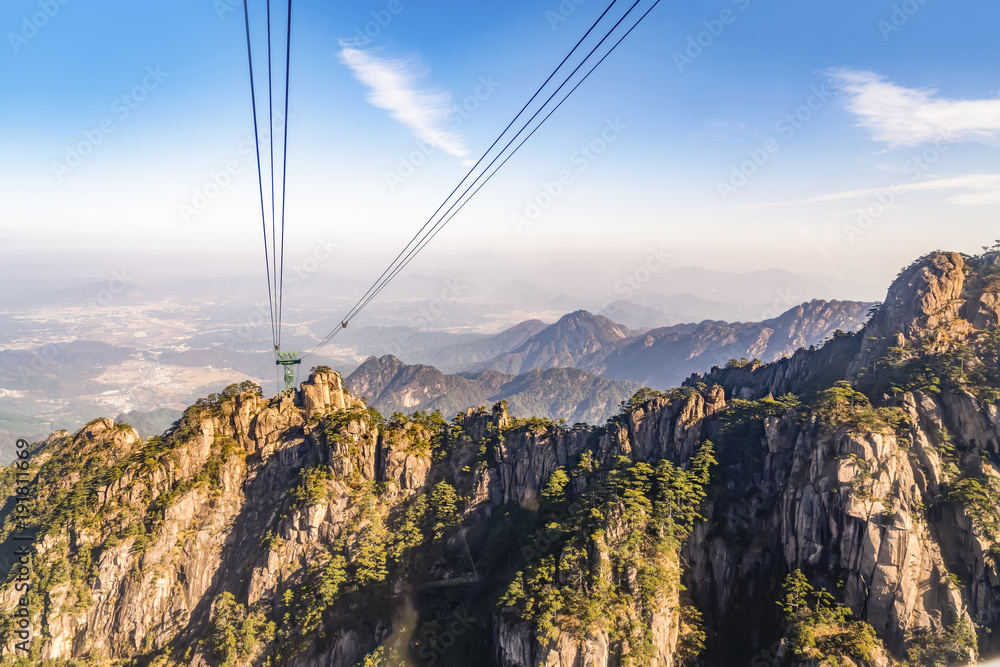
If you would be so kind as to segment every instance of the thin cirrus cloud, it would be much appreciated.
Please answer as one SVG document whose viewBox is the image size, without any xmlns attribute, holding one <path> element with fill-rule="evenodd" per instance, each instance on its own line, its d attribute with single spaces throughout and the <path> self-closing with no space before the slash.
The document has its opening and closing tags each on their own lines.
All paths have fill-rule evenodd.
<svg viewBox="0 0 1000 667">
<path fill-rule="evenodd" d="M 959 176 L 933 179 L 921 182 L 896 184 L 890 188 L 884 187 L 860 189 L 833 193 L 787 202 L 777 202 L 750 204 L 747 208 L 764 208 L 794 204 L 808 204 L 860 199 L 869 199 L 883 195 L 890 189 L 896 195 L 910 192 L 947 191 L 967 191 L 951 195 L 948 200 L 951 204 L 966 206 L 993 205 L 1000 204 L 1000 174 L 971 174 Z"/>
<path fill-rule="evenodd" d="M 875 140 L 884 142 L 893 147 L 910 147 L 947 138 L 951 142 L 976 140 L 983 141 L 995 140 L 1000 134 L 1000 98 L 976 100 L 949 99 L 939 96 L 937 90 L 908 88 L 895 84 L 875 72 L 842 68 L 827 73 L 833 84 L 848 97 L 846 108 L 858 117 L 859 125 L 868 129 Z"/>
<path fill-rule="evenodd" d="M 957 205 L 979 205 L 1000 203 L 1000 174 L 973 174 L 961 176 L 935 179 L 916 183 L 902 184 L 895 188 L 896 194 L 915 191 L 968 190 L 976 191 L 952 196 L 948 201 Z M 802 203 L 813 203 L 873 197 L 884 192 L 887 188 L 871 188 L 824 195 L 802 200 Z"/>
<path fill-rule="evenodd" d="M 365 50 L 343 45 L 339 55 L 341 61 L 349 68 L 357 80 L 369 89 L 366 99 L 373 106 L 388 111 L 391 117 L 408 128 L 417 139 L 457 157 L 466 158 L 469 152 L 463 135 L 447 127 L 447 118 L 453 109 L 451 93 L 419 87 L 427 78 L 427 73 L 414 58 L 400 59 L 380 57 L 375 49 Z"/>
</svg>

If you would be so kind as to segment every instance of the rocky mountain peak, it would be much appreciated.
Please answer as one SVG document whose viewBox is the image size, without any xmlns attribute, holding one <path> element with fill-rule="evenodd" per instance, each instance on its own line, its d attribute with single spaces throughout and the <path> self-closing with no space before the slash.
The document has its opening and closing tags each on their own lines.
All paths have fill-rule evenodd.
<svg viewBox="0 0 1000 667">
<path fill-rule="evenodd" d="M 319 367 L 314 369 L 307 381 L 302 383 L 301 390 L 303 409 L 305 410 L 307 419 L 316 414 L 327 412 L 332 409 L 344 409 L 354 406 L 360 402 L 348 393 L 340 374 L 327 368 Z"/>
<path fill-rule="evenodd" d="M 1000 296 L 994 279 L 1000 268 L 1000 254 L 993 252 L 977 257 L 969 257 L 956 252 L 934 252 L 919 259 L 903 270 L 890 287 L 885 300 L 864 330 L 860 353 L 851 368 L 852 376 L 876 359 L 884 356 L 889 348 L 920 347 L 932 354 L 946 351 L 975 331 L 995 328 L 1000 317 Z"/>
<path fill-rule="evenodd" d="M 574 422 L 601 423 L 617 412 L 621 401 L 629 399 L 642 386 L 633 382 L 603 378 L 574 368 L 553 368 L 512 375 L 489 369 L 472 373 L 446 374 L 430 365 L 408 365 L 391 356 L 380 359 L 370 358 L 347 378 L 347 384 L 372 407 L 385 414 L 441 411 L 443 415 L 452 415 L 473 408 L 508 400 L 513 413 L 523 417 L 532 416 Z"/>
<path fill-rule="evenodd" d="M 923 337 L 941 325 L 955 319 L 958 315 L 965 283 L 966 264 L 961 254 L 953 252 L 938 252 L 924 257 L 905 269 L 891 286 L 876 322 L 881 334 L 897 336 L 901 335 L 908 340 Z"/>
<path fill-rule="evenodd" d="M 969 276 L 967 290 L 971 293 L 962 308 L 961 315 L 978 329 L 991 329 L 996 327 L 1000 321 L 1000 272 L 1000 252 L 991 251 L 974 260 L 975 274 Z"/>
<path fill-rule="evenodd" d="M 598 331 L 613 337 L 626 338 L 630 332 L 624 327 L 601 315 L 596 315 L 585 310 L 579 310 L 563 316 L 554 326 L 563 329 L 584 328 L 588 330 Z"/>
<path fill-rule="evenodd" d="M 350 389 L 355 395 L 368 398 L 372 400 L 379 396 L 391 383 L 401 370 L 407 367 L 406 364 L 393 355 L 386 355 L 380 358 L 371 355 L 350 377 Z"/>
<path fill-rule="evenodd" d="M 362 367 L 368 366 L 369 367 L 384 368 L 392 370 L 402 367 L 405 363 L 393 355 L 389 354 L 381 357 L 369 356 L 362 365 Z"/>
<path fill-rule="evenodd" d="M 124 459 L 131 453 L 136 443 L 141 442 L 138 433 L 130 426 L 126 424 L 116 425 L 111 419 L 103 418 L 91 422 L 83 427 L 73 438 L 73 445 L 78 457 L 104 462 Z"/>
</svg>

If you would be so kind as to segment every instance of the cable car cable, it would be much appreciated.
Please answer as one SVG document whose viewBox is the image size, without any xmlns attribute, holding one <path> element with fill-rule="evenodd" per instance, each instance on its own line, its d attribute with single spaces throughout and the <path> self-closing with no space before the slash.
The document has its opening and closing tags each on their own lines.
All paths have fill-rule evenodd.
<svg viewBox="0 0 1000 667">
<path fill-rule="evenodd" d="M 444 223 L 445 217 L 444 217 L 436 223 L 418 245 L 419 247 L 413 250 L 399 267 L 393 271 L 389 278 L 382 282 L 382 285 L 372 288 L 375 290 L 373 296 L 381 292 L 391 279 L 398 275 L 399 271 L 408 264 L 417 253 L 437 234 L 437 230 L 447 224 L 454 216 L 482 187 L 519 149 L 525 142 L 554 112 L 579 86 L 608 55 L 616 48 L 617 44 L 593 67 L 570 92 L 539 124 L 508 156 L 494 172 L 487 177 L 486 181 L 484 181 L 466 201 L 459 206 L 459 202 L 468 194 L 493 166 L 503 155 L 506 151 L 517 139 L 538 115 L 542 113 L 547 105 L 554 99 L 559 92 L 586 63 L 601 46 L 621 24 L 642 0 L 637 0 L 628 11 L 611 29 L 585 58 L 567 77 L 564 81 L 546 101 L 542 106 L 527 122 L 501 151 L 490 163 L 485 169 L 459 197 L 444 214 L 444 216 L 452 215 Z M 364 307 L 370 302 L 372 297 L 368 297 L 361 307 L 351 311 L 344 321 L 347 324 Z M 655 7 L 655 3 L 650 9 Z M 427 235 L 431 235 L 429 239 Z M 642 16 L 639 20 L 641 22 Z M 619 43 L 623 40 L 619 40 Z"/>
<path fill-rule="evenodd" d="M 280 341 L 283 307 L 283 292 L 285 227 L 285 221 L 287 182 L 288 130 L 288 121 L 290 74 L 291 27 L 292 17 L 292 0 L 288 0 L 288 21 L 286 37 L 286 47 L 284 115 L 282 119 L 283 125 L 283 153 L 281 207 L 281 246 L 279 269 L 278 312 L 278 345 Z"/>
<path fill-rule="evenodd" d="M 407 255 L 407 250 L 413 243 L 412 239 L 397 258 L 404 257 L 399 265 L 394 261 L 381 277 L 342 321 L 340 328 L 335 329 L 307 354 L 303 358 L 312 356 L 333 339 L 349 322 L 355 316 L 383 290 L 393 278 L 407 266 L 412 260 L 464 207 L 549 119 L 587 79 L 659 4 L 661 0 L 656 0 L 606 53 L 591 68 L 548 113 L 539 123 L 503 160 L 467 198 L 466 196 L 476 185 L 504 153 L 565 86 L 642 1 L 637 0 L 630 8 L 564 81 L 542 106 L 485 169 L 452 205 L 440 220 L 431 228 Z M 522 113 L 523 109 L 480 160 L 481 163 Z M 432 220 L 476 168 L 472 170 L 432 216 Z M 422 232 L 431 221 L 428 221 L 421 229 Z M 553 74 L 542 87 L 552 78 Z M 415 238 L 421 235 L 419 231 Z M 561 65 L 566 62 L 568 55 Z M 593 30 L 595 24 L 587 34 Z M 607 9 L 602 17 L 607 14 Z"/>
<path fill-rule="evenodd" d="M 268 72 L 268 128 L 267 133 L 270 155 L 269 165 L 270 171 L 271 225 L 272 250 L 271 259 L 273 273 L 275 277 L 275 303 L 280 305 L 280 294 L 277 263 L 278 249 L 276 238 L 276 227 L 275 223 L 276 211 L 275 198 L 274 131 L 273 108 L 273 62 L 271 32 L 271 0 L 266 0 L 265 7 L 266 17 L 267 50 Z M 276 335 L 274 343 L 276 351 L 280 346 L 280 306 L 276 305 Z"/>
<path fill-rule="evenodd" d="M 267 230 L 264 193 L 263 188 L 258 121 L 251 40 L 248 4 L 248 0 L 244 0 L 244 14 L 246 30 L 246 36 L 253 114 L 257 167 L 264 243 L 265 263 L 267 274 L 268 292 L 273 344 L 277 346 L 277 337 L 274 299 L 271 277 L 270 260 L 267 242 Z"/>
<path fill-rule="evenodd" d="M 459 183 L 400 252 L 369 290 L 356 302 L 355 307 L 363 301 L 380 281 L 391 271 L 393 266 L 403 257 L 411 246 L 431 223 L 449 201 L 488 156 L 491 152 L 535 100 L 603 19 L 619 0 L 613 0 L 609 5 L 567 55 L 552 72 L 545 81 L 500 134 L 493 143 Z"/>
</svg>

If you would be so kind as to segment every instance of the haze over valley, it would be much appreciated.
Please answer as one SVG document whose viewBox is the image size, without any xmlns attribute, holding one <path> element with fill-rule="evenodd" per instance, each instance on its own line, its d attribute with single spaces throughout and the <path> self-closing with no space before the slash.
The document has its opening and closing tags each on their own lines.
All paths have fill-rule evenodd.
<svg viewBox="0 0 1000 667">
<path fill-rule="evenodd" d="M 637 287 L 629 301 L 614 292 L 570 296 L 525 280 L 491 281 L 480 276 L 445 278 L 417 274 L 392 290 L 357 323 L 306 364 L 330 366 L 348 378 L 370 357 L 392 356 L 405 364 L 422 364 L 448 374 L 496 371 L 525 385 L 533 383 L 522 375 L 534 370 L 574 368 L 585 372 L 578 379 L 548 378 L 560 385 L 586 383 L 598 403 L 582 410 L 544 401 L 531 403 L 537 415 L 600 423 L 639 387 L 670 388 L 691 374 L 743 357 L 770 361 L 829 338 L 835 330 L 854 331 L 865 321 L 866 303 L 812 301 L 828 291 L 864 292 L 858 285 L 776 271 L 741 274 L 684 268 L 668 270 Z M 159 426 L 197 399 L 248 379 L 274 389 L 278 378 L 272 361 L 259 351 L 267 346 L 267 305 L 259 300 L 259 279 L 249 277 L 137 283 L 126 269 L 105 281 L 20 279 L 19 288 L 0 297 L 0 334 L 11 341 L 0 353 L 0 438 L 8 458 L 15 437 L 40 437 L 57 428 L 74 430 L 90 419 L 161 410 L 160 419 L 143 422 Z M 288 349 L 310 350 L 335 320 L 329 315 L 349 305 L 345 296 L 361 284 L 349 277 L 318 274 L 290 299 Z M 507 397 L 497 376 L 489 383 L 493 390 L 432 392 L 436 396 L 396 407 L 409 411 L 441 408 L 446 414 Z M 361 392 L 378 406 L 378 396 Z M 513 402 L 514 413 L 527 406 Z"/>
</svg>

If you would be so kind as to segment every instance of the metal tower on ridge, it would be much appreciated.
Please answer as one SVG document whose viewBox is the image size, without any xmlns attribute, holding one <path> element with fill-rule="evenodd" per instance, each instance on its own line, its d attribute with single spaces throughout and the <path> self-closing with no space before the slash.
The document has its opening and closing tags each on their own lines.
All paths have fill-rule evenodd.
<svg viewBox="0 0 1000 667">
<path fill-rule="evenodd" d="M 276 352 L 277 357 L 276 364 L 284 367 L 284 376 L 285 390 L 291 389 L 294 385 L 295 378 L 293 366 L 301 363 L 301 359 L 298 358 L 298 352 Z"/>
</svg>

